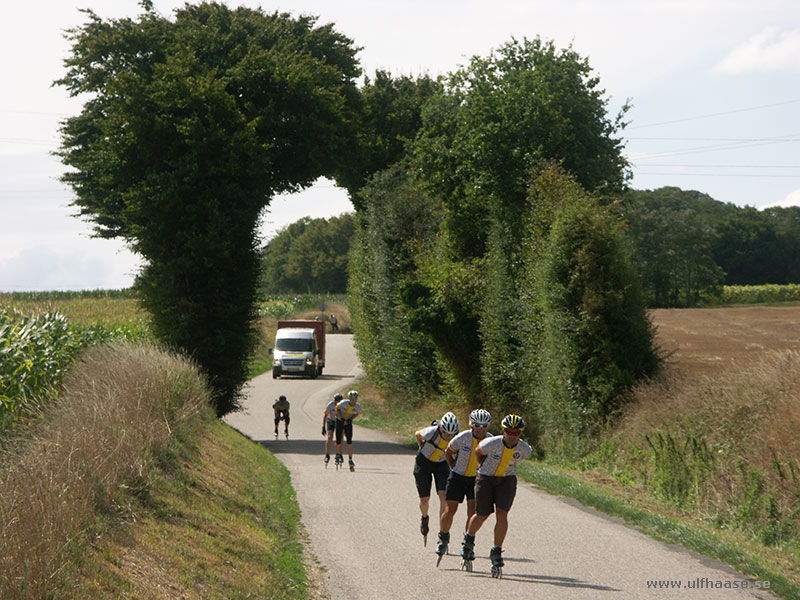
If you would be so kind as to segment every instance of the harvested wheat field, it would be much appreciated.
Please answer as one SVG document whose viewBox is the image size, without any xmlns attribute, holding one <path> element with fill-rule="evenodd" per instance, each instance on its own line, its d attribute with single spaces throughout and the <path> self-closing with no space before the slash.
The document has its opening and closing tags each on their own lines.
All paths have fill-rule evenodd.
<svg viewBox="0 0 800 600">
<path fill-rule="evenodd" d="M 738 366 L 744 369 L 767 356 L 772 351 L 792 350 L 800 351 L 800 306 L 757 306 L 696 309 L 656 309 L 650 312 L 656 331 L 657 343 L 665 354 L 670 369 L 679 373 L 684 377 L 705 376 L 713 377 L 733 366 Z"/>
</svg>

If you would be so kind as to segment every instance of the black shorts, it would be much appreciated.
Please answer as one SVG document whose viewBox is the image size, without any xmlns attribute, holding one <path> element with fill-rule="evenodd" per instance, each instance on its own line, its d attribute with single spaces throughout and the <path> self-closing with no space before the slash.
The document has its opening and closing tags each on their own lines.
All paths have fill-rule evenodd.
<svg viewBox="0 0 800 600">
<path fill-rule="evenodd" d="M 348 444 L 352 443 L 353 426 L 351 420 L 345 421 L 338 418 L 335 423 L 336 444 L 341 444 L 344 436 Z"/>
<path fill-rule="evenodd" d="M 276 424 L 282 420 L 286 422 L 287 426 L 288 425 L 290 420 L 289 411 L 280 411 L 275 415 L 275 419 L 274 419 Z"/>
<path fill-rule="evenodd" d="M 517 484 L 517 479 L 515 475 L 502 477 L 489 476 L 478 474 L 476 478 L 475 487 L 476 513 L 480 516 L 489 516 L 494 512 L 495 508 L 506 511 L 510 510 L 513 503 L 516 492 Z"/>
<path fill-rule="evenodd" d="M 335 420 L 326 418 L 326 432 L 334 432 L 335 430 Z"/>
<path fill-rule="evenodd" d="M 446 494 L 445 499 L 448 501 L 456 501 L 460 504 L 466 496 L 466 500 L 472 500 L 476 497 L 474 492 L 475 484 L 475 477 L 468 477 L 451 471 L 446 484 Z"/>
<path fill-rule="evenodd" d="M 435 481 L 435 487 L 437 492 L 444 491 L 446 488 L 448 476 L 450 472 L 450 468 L 446 461 L 437 462 L 433 462 L 424 457 L 421 453 L 417 453 L 414 470 L 414 475 L 418 492 L 420 498 L 429 497 L 431 493 L 432 480 Z"/>
</svg>

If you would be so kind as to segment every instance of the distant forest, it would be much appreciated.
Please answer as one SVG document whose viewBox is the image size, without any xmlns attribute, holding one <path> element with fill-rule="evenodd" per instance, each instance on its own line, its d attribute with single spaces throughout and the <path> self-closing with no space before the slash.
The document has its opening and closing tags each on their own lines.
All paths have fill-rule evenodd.
<svg viewBox="0 0 800 600">
<path fill-rule="evenodd" d="M 651 307 L 669 307 L 694 306 L 719 294 L 723 285 L 747 285 L 800 283 L 800 207 L 758 209 L 720 202 L 701 192 L 684 190 L 674 187 L 665 187 L 654 190 L 631 190 L 620 203 L 633 263 Z M 280 231 L 263 249 L 262 290 L 267 293 L 345 293 L 347 289 L 347 262 L 356 221 L 354 213 L 328 219 L 313 219 L 305 217 Z"/>
<path fill-rule="evenodd" d="M 758 209 L 720 202 L 699 191 L 685 191 L 675 187 L 666 187 L 650 191 L 632 190 L 623 202 L 623 212 L 628 224 L 627 236 L 634 265 L 639 275 L 650 307 L 693 306 L 718 294 L 722 285 L 790 284 L 800 282 L 800 207 Z"/>
</svg>

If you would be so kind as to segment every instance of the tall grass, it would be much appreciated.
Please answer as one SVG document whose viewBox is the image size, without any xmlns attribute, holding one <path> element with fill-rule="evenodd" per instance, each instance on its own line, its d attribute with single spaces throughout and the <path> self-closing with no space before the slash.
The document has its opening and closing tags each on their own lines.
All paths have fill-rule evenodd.
<svg viewBox="0 0 800 600">
<path fill-rule="evenodd" d="M 195 367 L 184 359 L 144 343 L 132 344 L 117 343 L 88 349 L 65 377 L 58 403 L 50 407 L 43 419 L 0 449 L 0 598 L 21 600 L 57 597 L 60 576 L 72 552 L 79 550 L 83 532 L 92 525 L 98 511 L 115 510 L 115 496 L 121 488 L 145 489 L 151 466 L 175 438 L 209 414 L 210 399 L 206 383 Z"/>
<path fill-rule="evenodd" d="M 800 404 L 800 352 L 784 351 L 772 355 L 758 363 L 728 370 L 718 377 L 693 380 L 667 379 L 637 388 L 635 402 L 615 431 L 586 462 L 607 469 L 623 482 L 642 485 L 658 496 L 681 508 L 700 513 L 720 526 L 741 529 L 767 546 L 780 546 L 800 556 Z"/>
</svg>

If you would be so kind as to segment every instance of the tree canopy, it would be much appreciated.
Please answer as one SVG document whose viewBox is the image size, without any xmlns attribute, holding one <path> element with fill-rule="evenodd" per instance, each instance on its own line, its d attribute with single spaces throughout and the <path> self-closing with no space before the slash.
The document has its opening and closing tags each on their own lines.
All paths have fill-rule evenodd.
<svg viewBox="0 0 800 600">
<path fill-rule="evenodd" d="M 443 89 L 423 108 L 423 124 L 412 148 L 418 176 L 429 191 L 447 206 L 447 224 L 455 252 L 460 256 L 481 256 L 484 252 L 491 214 L 515 220 L 525 201 L 530 172 L 536 163 L 545 160 L 557 161 L 588 190 L 614 192 L 622 191 L 629 176 L 622 152 L 623 142 L 615 136 L 622 127 L 626 107 L 611 121 L 607 116 L 605 95 L 586 60 L 570 48 L 558 50 L 553 43 L 536 38 L 509 41 L 487 57 L 473 57 L 469 65 L 449 75 Z"/>
<path fill-rule="evenodd" d="M 336 182 L 347 190 L 354 205 L 359 210 L 365 208 L 363 198 L 360 193 L 370 176 L 396 163 L 405 157 L 407 144 L 415 137 L 422 124 L 422 108 L 433 95 L 441 90 L 440 82 L 425 75 L 414 78 L 410 76 L 393 77 L 388 71 L 377 70 L 372 78 L 366 77 L 360 92 L 358 106 L 358 126 L 347 154 L 347 163 L 337 171 Z"/>
<path fill-rule="evenodd" d="M 329 219 L 313 219 L 305 217 L 284 228 L 263 247 L 263 269 L 261 287 L 264 293 L 327 293 L 344 294 L 347 290 L 347 274 L 349 254 L 354 231 L 354 214 L 348 213 Z"/>
<path fill-rule="evenodd" d="M 142 2 L 144 12 L 136 19 L 104 20 L 87 10 L 88 22 L 68 32 L 73 49 L 65 62 L 68 73 L 56 83 L 65 86 L 71 95 L 87 98 L 80 114 L 63 122 L 61 160 L 72 169 L 62 177 L 77 195 L 73 203 L 80 216 L 92 222 L 98 237 L 121 237 L 147 262 L 137 281 L 159 337 L 195 357 L 217 387 L 217 412 L 223 414 L 234 408 L 252 338 L 255 292 L 260 269 L 257 236 L 258 217 L 275 193 L 300 190 L 322 175 L 332 176 L 343 160 L 352 131 L 359 70 L 354 43 L 329 25 L 317 26 L 315 17 L 299 17 L 244 8 L 231 9 L 217 2 L 183 6 L 169 20 L 153 10 L 151 2 Z"/>
</svg>

